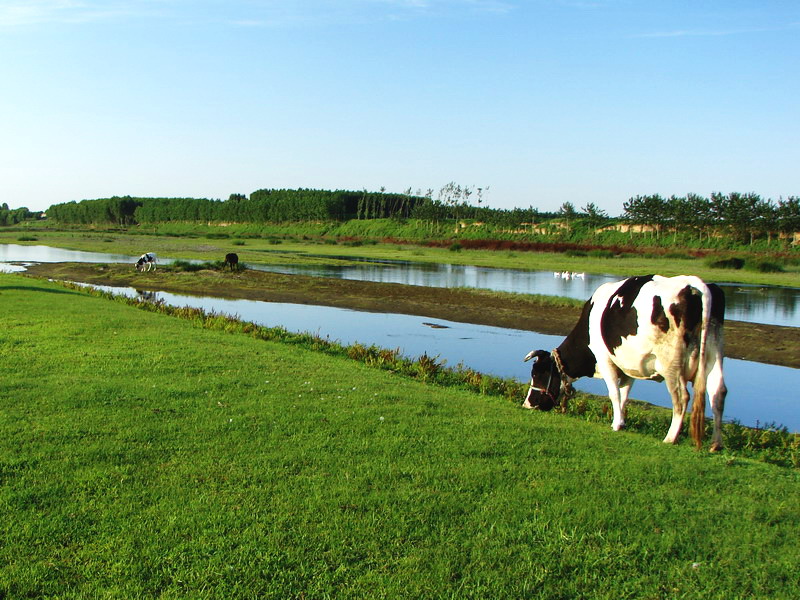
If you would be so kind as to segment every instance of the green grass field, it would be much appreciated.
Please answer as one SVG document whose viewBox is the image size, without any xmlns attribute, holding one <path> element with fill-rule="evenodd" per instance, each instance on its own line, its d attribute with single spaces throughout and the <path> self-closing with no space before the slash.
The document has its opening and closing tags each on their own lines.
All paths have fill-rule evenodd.
<svg viewBox="0 0 800 600">
<path fill-rule="evenodd" d="M 0 274 L 0 598 L 800 598 L 800 473 L 795 470 L 663 444 L 651 438 L 553 414 L 529 412 L 504 399 L 432 385 L 296 346 L 201 328 L 195 324 L 21 276 Z"/>
</svg>

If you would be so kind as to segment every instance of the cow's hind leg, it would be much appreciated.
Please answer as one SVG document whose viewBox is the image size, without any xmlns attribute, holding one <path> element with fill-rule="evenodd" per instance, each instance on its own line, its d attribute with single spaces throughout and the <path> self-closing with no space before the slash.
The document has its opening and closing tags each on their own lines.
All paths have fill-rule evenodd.
<svg viewBox="0 0 800 600">
<path fill-rule="evenodd" d="M 714 422 L 713 427 L 713 435 L 710 450 L 714 452 L 721 450 L 723 446 L 721 431 L 722 418 L 727 390 L 723 377 L 721 361 L 717 360 L 708 375 L 707 380 L 707 391 L 709 396 L 712 409 Z"/>
<path fill-rule="evenodd" d="M 673 406 L 673 413 L 671 425 L 666 436 L 663 441 L 672 444 L 676 443 L 680 434 L 682 427 L 684 418 L 690 398 L 687 386 L 687 382 L 681 377 L 664 378 L 671 397 Z"/>
</svg>

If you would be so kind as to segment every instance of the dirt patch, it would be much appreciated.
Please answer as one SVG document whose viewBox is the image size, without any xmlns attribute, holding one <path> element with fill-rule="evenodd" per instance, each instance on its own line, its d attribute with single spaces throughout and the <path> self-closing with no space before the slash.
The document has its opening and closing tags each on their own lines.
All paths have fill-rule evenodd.
<svg viewBox="0 0 800 600">
<path fill-rule="evenodd" d="M 438 288 L 324 278 L 251 271 L 232 272 L 203 271 L 192 273 L 174 272 L 161 268 L 153 272 L 137 273 L 128 265 L 99 265 L 70 263 L 32 265 L 27 272 L 30 276 L 78 281 L 97 284 L 228 298 L 320 305 L 378 312 L 392 312 L 453 321 L 519 329 L 555 335 L 567 335 L 580 315 L 580 305 L 560 306 L 546 303 L 524 295 L 496 293 L 477 290 Z M 800 368 L 800 328 L 755 324 L 729 320 L 725 326 L 725 355 L 729 357 L 796 368 Z"/>
</svg>

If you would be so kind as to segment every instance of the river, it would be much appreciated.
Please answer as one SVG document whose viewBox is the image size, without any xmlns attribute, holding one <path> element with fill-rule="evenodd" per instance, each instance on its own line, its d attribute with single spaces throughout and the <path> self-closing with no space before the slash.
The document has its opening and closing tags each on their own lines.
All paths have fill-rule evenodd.
<svg viewBox="0 0 800 600">
<path fill-rule="evenodd" d="M 401 314 L 367 312 L 320 306 L 200 297 L 162 292 L 144 292 L 129 288 L 95 287 L 131 297 L 144 297 L 148 300 L 160 300 L 172 305 L 187 306 L 234 316 L 265 326 L 281 326 L 290 331 L 311 333 L 347 344 L 356 342 L 392 349 L 399 348 L 405 356 L 417 357 L 425 353 L 451 366 L 461 364 L 476 371 L 526 382 L 529 378 L 530 364 L 521 361 L 531 349 L 556 347 L 564 336 L 553 336 L 527 331 L 461 323 Z M 800 370 L 733 359 L 725 359 L 725 378 L 729 392 L 726 402 L 725 418 L 751 426 L 775 423 L 786 426 L 792 431 L 800 431 L 800 414 L 795 391 L 800 388 Z M 663 383 L 636 381 L 630 397 L 671 408 L 671 401 Z M 575 383 L 578 389 L 605 397 L 607 392 L 603 380 L 584 378 Z"/>
<path fill-rule="evenodd" d="M 355 342 L 400 350 L 407 356 L 416 357 L 426 353 L 454 366 L 460 364 L 480 372 L 525 381 L 529 375 L 529 366 L 521 360 L 531 349 L 556 347 L 563 338 L 525 331 L 437 320 L 437 329 L 426 325 L 431 319 L 400 314 L 363 312 L 328 307 L 187 296 L 155 291 L 150 293 L 170 304 L 196 307 L 231 315 L 266 326 L 282 326 L 291 331 L 308 332 L 349 344 Z M 478 287 L 519 285 L 526 274 L 529 288 L 511 290 L 588 297 L 595 287 L 612 276 L 556 277 L 551 273 L 530 273 L 443 265 L 434 269 L 427 265 L 412 270 L 404 263 L 398 272 L 396 263 L 369 264 L 335 267 L 339 274 L 325 275 L 319 270 L 301 269 L 306 274 L 405 283 L 413 285 L 453 285 Z M 733 359 L 725 359 L 725 378 L 729 389 L 725 417 L 752 426 L 774 423 L 784 425 L 792 431 L 800 431 L 800 416 L 796 391 L 800 386 L 800 370 Z M 10 271 L 25 267 L 8 263 L 31 262 L 85 262 L 134 263 L 135 257 L 111 254 L 78 252 L 39 246 L 0 245 L 0 263 L 6 263 Z M 672 406 L 664 385 L 640 380 L 633 387 L 631 397 L 662 406 Z M 576 388 L 599 395 L 607 394 L 601 380 L 581 379 Z M 141 294 L 132 288 L 103 288 L 133 296 Z M 758 311 L 764 312 L 764 302 L 759 302 Z M 301 270 L 277 267 L 294 273 Z"/>
<path fill-rule="evenodd" d="M 600 284 L 621 279 L 618 275 L 588 274 L 557 276 L 551 271 L 534 271 L 398 261 L 358 260 L 342 257 L 327 257 L 342 259 L 342 264 L 324 265 L 247 265 L 254 269 L 284 273 L 432 287 L 463 287 L 488 289 L 496 291 L 562 296 L 583 300 L 588 298 Z M 740 321 L 800 327 L 800 288 L 769 286 L 757 286 L 718 282 L 726 295 L 726 318 Z M 134 263 L 137 257 L 108 253 L 82 252 L 44 246 L 29 246 L 10 244 L 0 244 L 0 262 L 7 265 L 6 270 L 21 270 L 21 266 L 8 263 L 33 262 Z M 171 260 L 159 258 L 160 263 L 170 264 Z"/>
</svg>

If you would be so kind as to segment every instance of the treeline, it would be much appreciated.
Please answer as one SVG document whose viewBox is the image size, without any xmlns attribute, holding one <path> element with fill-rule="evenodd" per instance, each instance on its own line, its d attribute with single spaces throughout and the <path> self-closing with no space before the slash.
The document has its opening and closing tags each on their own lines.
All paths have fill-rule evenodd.
<svg viewBox="0 0 800 600">
<path fill-rule="evenodd" d="M 42 212 L 31 212 L 28 208 L 24 207 L 14 209 L 10 209 L 7 203 L 3 203 L 0 207 L 0 226 L 14 225 L 26 220 L 40 218 Z"/>
<path fill-rule="evenodd" d="M 469 218 L 507 226 L 540 220 L 546 215 L 534 209 L 491 209 L 484 206 L 470 204 L 471 189 L 448 184 L 435 200 L 432 190 L 400 193 L 356 191 L 333 191 L 306 189 L 290 190 L 263 189 L 253 192 L 249 198 L 241 194 L 233 194 L 227 201 L 190 198 L 139 198 L 130 196 L 68 202 L 51 206 L 47 212 L 48 219 L 65 224 L 107 224 L 126 225 L 183 222 L 273 223 L 307 221 L 344 221 L 356 219 L 401 219 L 410 218 L 434 221 Z M 476 200 L 482 201 L 480 194 Z"/>
<path fill-rule="evenodd" d="M 658 195 L 636 196 L 624 203 L 624 219 L 631 224 L 639 225 L 651 235 L 658 237 L 664 232 L 696 234 L 699 239 L 722 233 L 733 237 L 739 241 L 752 244 L 756 238 L 761 237 L 770 241 L 774 234 L 790 235 L 800 230 L 800 198 L 793 196 L 775 202 L 753 193 L 732 193 L 728 194 L 714 193 L 708 198 L 695 194 L 689 194 L 684 197 L 672 196 L 666 199 Z"/>
<path fill-rule="evenodd" d="M 48 219 L 65 224 L 114 224 L 119 226 L 181 222 L 263 224 L 293 222 L 389 219 L 417 219 L 431 224 L 463 220 L 486 223 L 501 231 L 511 232 L 526 229 L 533 234 L 534 229 L 527 226 L 551 222 L 542 230 L 561 235 L 593 236 L 609 226 L 629 225 L 630 236 L 637 230 L 655 238 L 670 235 L 690 236 L 700 241 L 722 235 L 735 239 L 737 243 L 752 243 L 757 237 L 771 241 L 775 235 L 790 235 L 800 230 L 800 198 L 793 196 L 775 201 L 750 193 L 714 193 L 707 197 L 694 194 L 665 198 L 658 195 L 635 196 L 624 203 L 624 215 L 614 219 L 592 202 L 578 210 L 568 201 L 555 213 L 541 212 L 534 208 L 493 209 L 483 205 L 487 188 L 469 188 L 450 183 L 443 187 L 435 199 L 433 190 L 398 193 L 347 191 L 264 189 L 253 192 L 249 198 L 241 194 L 233 194 L 226 200 L 186 198 L 157 198 L 115 197 L 52 205 L 47 212 Z"/>
<path fill-rule="evenodd" d="M 283 190 L 262 189 L 252 193 L 249 198 L 241 194 L 233 194 L 227 201 L 208 199 L 184 198 L 155 198 L 115 197 L 52 205 L 47 212 L 48 218 L 64 224 L 110 224 L 127 225 L 155 223 L 197 221 L 249 223 L 277 223 L 291 221 L 368 219 L 398 217 L 409 217 L 422 198 L 406 194 L 315 190 L 311 189 Z"/>
</svg>

